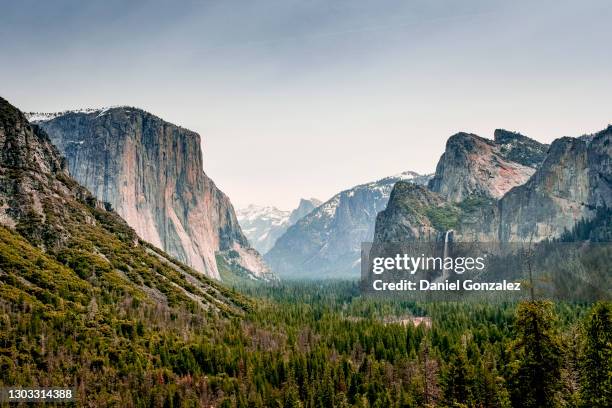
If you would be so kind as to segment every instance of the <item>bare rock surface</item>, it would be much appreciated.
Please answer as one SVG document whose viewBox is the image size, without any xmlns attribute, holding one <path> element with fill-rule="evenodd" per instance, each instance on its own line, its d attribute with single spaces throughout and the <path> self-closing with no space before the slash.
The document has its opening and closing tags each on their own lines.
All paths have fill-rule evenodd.
<svg viewBox="0 0 612 408">
<path fill-rule="evenodd" d="M 197 270 L 219 280 L 216 255 L 240 254 L 237 263 L 249 271 L 254 277 L 267 279 L 272 274 L 260 255 L 251 248 L 240 228 L 230 200 L 203 171 L 203 161 L 199 134 L 167 122 L 143 110 L 129 107 L 114 107 L 109 109 L 72 111 L 52 115 L 30 114 L 49 135 L 52 142 L 66 158 L 70 174 L 80 183 L 89 189 L 100 200 L 109 203 L 143 239 L 160 248 Z"/>
</svg>

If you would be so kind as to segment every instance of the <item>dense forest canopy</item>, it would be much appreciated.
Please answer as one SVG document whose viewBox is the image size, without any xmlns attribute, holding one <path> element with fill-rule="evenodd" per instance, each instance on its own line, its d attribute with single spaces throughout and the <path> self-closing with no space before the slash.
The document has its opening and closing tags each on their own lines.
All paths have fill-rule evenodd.
<svg viewBox="0 0 612 408">
<path fill-rule="evenodd" d="M 5 291 L 0 305 L 0 380 L 3 384 L 76 386 L 82 404 L 112 406 L 326 407 L 516 407 L 567 406 L 604 407 L 610 405 L 610 374 L 612 367 L 611 336 L 612 307 L 610 303 L 586 304 L 554 304 L 543 301 L 508 304 L 415 303 L 410 301 L 373 299 L 360 296 L 357 282 L 311 282 L 272 286 L 244 285 L 237 289 L 254 300 L 254 307 L 243 316 L 225 316 L 142 304 L 128 293 L 117 299 L 98 292 L 88 308 L 80 308 L 65 300 L 45 304 L 20 296 L 9 302 Z"/>
</svg>

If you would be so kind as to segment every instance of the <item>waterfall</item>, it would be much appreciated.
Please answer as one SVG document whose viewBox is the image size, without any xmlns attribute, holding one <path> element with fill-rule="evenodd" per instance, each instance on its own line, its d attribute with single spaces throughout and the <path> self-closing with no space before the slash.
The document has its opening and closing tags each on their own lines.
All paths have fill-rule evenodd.
<svg viewBox="0 0 612 408">
<path fill-rule="evenodd" d="M 445 260 L 448 255 L 449 237 L 449 235 L 453 233 L 452 229 L 445 231 L 444 240 L 443 261 L 443 272 L 442 276 L 440 280 L 444 282 L 447 278 L 448 280 L 449 274 L 448 270 L 444 265 L 446 264 Z"/>
<path fill-rule="evenodd" d="M 453 232 L 453 230 L 448 230 L 445 232 L 444 239 L 444 255 L 443 253 L 444 258 L 446 258 L 448 253 L 448 246 L 449 238 L 449 234 Z"/>
</svg>

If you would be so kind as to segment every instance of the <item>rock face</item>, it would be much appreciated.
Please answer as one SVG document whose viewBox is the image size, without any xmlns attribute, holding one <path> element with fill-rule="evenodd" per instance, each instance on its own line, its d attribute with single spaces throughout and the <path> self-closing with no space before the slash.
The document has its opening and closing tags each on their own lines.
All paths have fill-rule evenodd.
<svg viewBox="0 0 612 408">
<path fill-rule="evenodd" d="M 301 199 L 298 207 L 292 211 L 283 211 L 275 207 L 251 205 L 237 211 L 237 217 L 243 231 L 251 244 L 258 251 L 263 254 L 267 253 L 273 246 L 278 238 L 291 226 L 321 204 L 319 200 L 312 198 L 310 199 Z"/>
<path fill-rule="evenodd" d="M 60 114 L 31 116 L 40 119 L 37 123 L 49 134 L 52 142 L 67 159 L 69 172 L 77 181 L 92 191 L 97 198 L 110 204 L 143 239 L 164 250 L 195 269 L 219 280 L 216 255 L 225 256 L 232 252 L 232 261 L 256 277 L 267 279 L 271 274 L 259 254 L 250 247 L 240 228 L 230 201 L 203 172 L 199 134 L 166 122 L 140 109 L 125 107 L 67 112 Z"/>
<path fill-rule="evenodd" d="M 287 230 L 277 241 L 273 248 L 266 254 L 265 259 L 281 277 L 293 279 L 315 279 L 325 277 L 356 277 L 359 273 L 361 243 L 373 240 L 376 215 L 385 208 L 394 184 L 401 180 L 423 185 L 427 183 L 431 176 L 419 175 L 413 172 L 406 172 L 399 175 L 357 186 L 339 193 L 318 207 Z"/>
<path fill-rule="evenodd" d="M 112 210 L 69 176 L 65 161 L 42 129 L 29 123 L 24 114 L 0 97 L 0 144 L 2 151 L 0 158 L 0 257 L 2 264 L 3 289 L 0 299 L 8 304 L 21 297 L 26 302 L 46 303 L 47 310 L 61 309 L 62 302 L 86 305 L 91 301 L 95 302 L 94 294 L 104 293 L 98 301 L 111 303 L 125 300 L 125 295 L 145 302 L 169 306 L 198 306 L 208 310 L 241 313 L 242 300 L 206 277 L 140 240 L 132 228 Z"/>
<path fill-rule="evenodd" d="M 554 141 L 545 160 L 539 169 L 527 183 L 512 190 L 502 198 L 498 204 L 500 217 L 499 225 L 499 239 L 503 241 L 538 240 L 548 237 L 557 237 L 567 230 L 571 230 L 578 221 L 591 219 L 595 216 L 598 208 L 612 206 L 612 126 L 593 136 L 591 140 L 565 137 Z"/>
<path fill-rule="evenodd" d="M 58 181 L 48 179 L 49 175 L 60 178 L 69 176 L 64 161 L 46 135 L 35 127 L 31 127 L 24 115 L 5 100 L 0 97 L 0 144 L 2 148 L 0 159 L 0 224 L 12 228 L 25 228 L 24 222 L 33 217 L 44 222 L 46 218 L 43 202 L 46 197 L 53 194 L 54 189 L 62 189 L 64 193 L 78 195 L 84 193 L 77 189 L 73 191 Z M 41 238 L 42 232 L 35 240 L 42 243 Z M 63 239 L 58 236 L 57 243 Z"/>
<path fill-rule="evenodd" d="M 485 139 L 474 134 L 458 133 L 450 137 L 446 145 L 446 150 L 439 160 L 434 178 L 429 182 L 429 188 L 452 202 L 459 202 L 470 196 L 479 196 L 499 199 L 513 187 L 524 184 L 535 171 L 536 167 L 545 155 L 546 146 L 532 140 L 522 135 L 497 129 L 495 141 Z"/>
<path fill-rule="evenodd" d="M 400 181 L 395 184 L 392 191 L 386 208 L 377 215 L 375 226 L 374 242 L 408 242 L 423 239 L 436 239 L 438 233 L 435 222 L 431 220 L 427 213 L 434 209 L 443 208 L 447 201 L 438 194 L 433 192 L 422 186 Z"/>
<path fill-rule="evenodd" d="M 609 213 L 607 209 L 612 206 L 612 126 L 596 134 L 579 138 L 565 137 L 554 141 L 549 148 L 519 134 L 497 130 L 494 142 L 473 135 L 459 134 L 451 137 L 438 166 L 435 178 L 429 183 L 430 191 L 401 183 L 396 184 L 386 209 L 377 217 L 375 242 L 400 242 L 418 239 L 440 239 L 444 232 L 453 230 L 453 239 L 460 241 L 511 242 L 558 238 L 577 225 Z M 602 230 L 596 235 L 607 236 L 608 232 Z"/>
</svg>

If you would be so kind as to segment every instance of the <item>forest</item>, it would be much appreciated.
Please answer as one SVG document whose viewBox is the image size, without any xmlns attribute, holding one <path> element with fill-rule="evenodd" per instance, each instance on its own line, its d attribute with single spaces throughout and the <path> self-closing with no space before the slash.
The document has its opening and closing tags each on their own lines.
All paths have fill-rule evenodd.
<svg viewBox="0 0 612 408">
<path fill-rule="evenodd" d="M 52 306 L 30 302 L 23 296 L 13 302 L 0 301 L 0 384 L 77 387 L 78 401 L 74 406 L 163 407 L 610 407 L 612 400 L 612 303 L 587 304 L 534 301 L 515 304 L 425 303 L 361 296 L 357 282 L 330 281 L 285 283 L 276 285 L 241 285 L 232 289 L 253 302 L 243 315 L 204 314 L 193 310 L 146 305 L 127 293 L 111 301 L 99 292 L 84 310 L 74 308 L 61 299 Z"/>
</svg>

